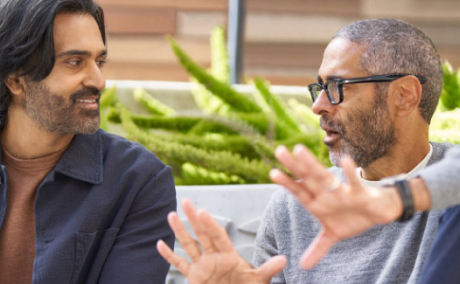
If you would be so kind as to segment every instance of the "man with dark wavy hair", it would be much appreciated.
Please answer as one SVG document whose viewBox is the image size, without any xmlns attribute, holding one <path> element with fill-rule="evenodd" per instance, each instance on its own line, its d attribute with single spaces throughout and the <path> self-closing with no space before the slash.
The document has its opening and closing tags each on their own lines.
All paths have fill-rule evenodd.
<svg viewBox="0 0 460 284">
<path fill-rule="evenodd" d="M 176 208 L 174 184 L 170 168 L 166 166 L 153 154 L 138 144 L 100 130 L 99 101 L 106 82 L 101 73 L 107 54 L 103 9 L 91 0 L 1 0 L 0 5 L 0 138 L 1 145 L 0 190 L 0 283 L 164 283 L 169 266 L 155 250 L 155 243 L 160 239 L 166 240 L 169 246 L 173 246 L 174 236 L 166 221 L 166 214 Z"/>
</svg>

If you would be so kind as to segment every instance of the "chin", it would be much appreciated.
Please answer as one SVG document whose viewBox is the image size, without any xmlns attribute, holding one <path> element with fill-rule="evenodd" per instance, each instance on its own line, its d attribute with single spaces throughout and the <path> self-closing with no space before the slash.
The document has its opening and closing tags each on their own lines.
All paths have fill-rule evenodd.
<svg viewBox="0 0 460 284">
<path fill-rule="evenodd" d="M 343 155 L 344 154 L 339 151 L 334 151 L 329 150 L 329 157 L 332 164 L 337 167 L 340 167 L 340 159 L 341 159 Z"/>
<path fill-rule="evenodd" d="M 98 120 L 99 121 L 89 124 L 85 125 L 79 129 L 79 134 L 94 134 L 100 127 L 100 121 Z"/>
<path fill-rule="evenodd" d="M 344 150 L 344 147 L 338 143 L 328 144 L 330 143 L 325 143 L 329 150 L 329 158 L 332 164 L 337 167 L 340 167 L 340 161 L 342 157 L 346 154 Z"/>
<path fill-rule="evenodd" d="M 62 127 L 61 129 L 54 129 L 56 130 L 51 132 L 56 132 L 61 134 L 62 135 L 66 135 L 87 134 L 94 134 L 100 127 L 100 120 L 96 120 L 94 121 L 93 121 L 77 124 L 70 125 L 66 127 Z"/>
<path fill-rule="evenodd" d="M 99 128 L 98 126 L 97 128 L 93 129 L 86 129 L 80 132 L 81 133 L 75 133 L 78 134 L 82 134 L 87 135 L 96 133 Z"/>
</svg>

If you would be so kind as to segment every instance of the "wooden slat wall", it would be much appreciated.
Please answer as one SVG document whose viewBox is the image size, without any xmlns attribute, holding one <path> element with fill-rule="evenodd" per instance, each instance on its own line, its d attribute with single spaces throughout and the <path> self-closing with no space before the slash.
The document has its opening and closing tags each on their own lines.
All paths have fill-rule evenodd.
<svg viewBox="0 0 460 284">
<path fill-rule="evenodd" d="M 202 11 L 209 10 L 220 10 L 218 11 L 226 10 L 228 6 L 228 1 L 224 0 L 100 0 L 99 2 L 103 7 L 110 6 L 115 6 L 123 8 L 126 7 L 139 7 L 146 8 L 144 7 L 161 8 L 174 8 L 184 10 L 198 10 Z"/>
<path fill-rule="evenodd" d="M 118 7 L 109 7 L 105 9 L 106 14 L 107 30 L 108 34 L 168 34 L 175 33 L 176 29 L 176 10 L 169 8 L 154 9 L 156 8 L 126 7 L 122 9 Z"/>
<path fill-rule="evenodd" d="M 448 60 L 456 68 L 460 68 L 460 1 L 442 0 L 346 0 L 246 0 L 247 12 L 244 51 L 244 77 L 262 76 L 270 80 L 272 84 L 297 85 L 305 85 L 316 80 L 317 70 L 321 62 L 324 49 L 335 32 L 345 25 L 357 20 L 369 18 L 399 18 L 412 23 L 426 32 L 433 40 L 437 46 L 442 58 Z M 210 66 L 209 34 L 214 26 L 227 26 L 228 0 L 99 0 L 105 11 L 108 32 L 109 60 L 104 71 L 107 79 L 144 80 L 188 81 L 189 77 L 176 60 L 165 38 L 166 34 L 172 35 L 197 62 L 206 67 Z"/>
<path fill-rule="evenodd" d="M 288 13 L 315 14 L 319 14 L 343 16 L 358 16 L 360 13 L 362 0 L 284 0 L 247 0 L 246 6 L 250 11 L 271 12 L 280 13 L 278 12 Z"/>
</svg>

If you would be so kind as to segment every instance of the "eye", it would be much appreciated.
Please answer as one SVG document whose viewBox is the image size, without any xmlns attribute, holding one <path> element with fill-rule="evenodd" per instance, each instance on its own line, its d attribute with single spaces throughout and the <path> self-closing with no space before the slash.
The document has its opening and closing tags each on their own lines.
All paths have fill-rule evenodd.
<svg viewBox="0 0 460 284">
<path fill-rule="evenodd" d="M 101 68 L 106 64 L 106 60 L 100 60 L 96 62 L 99 67 Z"/>
<path fill-rule="evenodd" d="M 81 64 L 81 60 L 75 59 L 77 60 L 71 60 L 67 61 L 68 64 L 75 67 L 79 66 Z"/>
</svg>

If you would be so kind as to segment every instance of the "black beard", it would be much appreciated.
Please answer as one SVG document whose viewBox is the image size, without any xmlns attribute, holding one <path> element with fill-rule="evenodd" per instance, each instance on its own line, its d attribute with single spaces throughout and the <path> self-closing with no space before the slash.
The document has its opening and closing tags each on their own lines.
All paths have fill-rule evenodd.
<svg viewBox="0 0 460 284">
<path fill-rule="evenodd" d="M 31 119 L 35 121 L 45 130 L 51 133 L 55 133 L 63 135 L 84 134 L 90 134 L 95 132 L 99 129 L 100 119 L 99 108 L 95 110 L 89 110 L 78 108 L 76 100 L 93 96 L 97 96 L 98 105 L 101 93 L 98 89 L 90 87 L 77 91 L 66 97 L 51 93 L 47 87 L 41 82 L 28 82 L 24 99 L 22 103 L 24 110 Z"/>
</svg>

